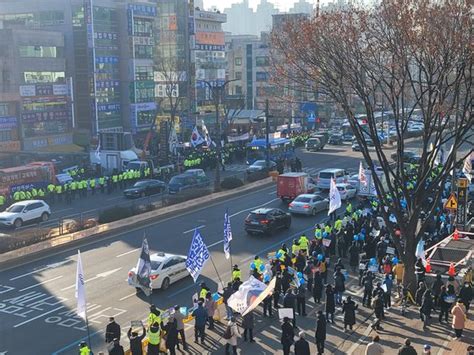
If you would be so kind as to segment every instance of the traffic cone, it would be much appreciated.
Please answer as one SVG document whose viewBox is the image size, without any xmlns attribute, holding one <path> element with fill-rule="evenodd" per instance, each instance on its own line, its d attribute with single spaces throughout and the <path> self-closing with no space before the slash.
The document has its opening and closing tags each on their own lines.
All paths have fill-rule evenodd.
<svg viewBox="0 0 474 355">
<path fill-rule="evenodd" d="M 449 269 L 448 271 L 448 275 L 454 277 L 456 273 L 454 265 L 454 263 L 450 263 Z"/>
<path fill-rule="evenodd" d="M 459 238 L 459 233 L 457 229 L 458 228 L 456 228 L 453 234 L 453 240 L 458 240 Z"/>
<path fill-rule="evenodd" d="M 431 270 L 430 259 L 427 259 L 426 261 L 427 263 L 425 267 L 426 274 L 427 273 L 431 273 Z"/>
</svg>

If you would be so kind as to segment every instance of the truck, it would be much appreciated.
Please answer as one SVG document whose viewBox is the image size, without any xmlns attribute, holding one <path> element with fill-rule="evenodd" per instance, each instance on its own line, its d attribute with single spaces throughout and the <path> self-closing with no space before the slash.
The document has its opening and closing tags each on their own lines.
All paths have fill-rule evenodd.
<svg viewBox="0 0 474 355">
<path fill-rule="evenodd" d="M 311 193 L 314 187 L 308 174 L 301 172 L 292 172 L 290 173 L 285 173 L 277 176 L 277 195 L 283 202 L 287 203 L 295 199 L 298 195 L 307 193 Z"/>
<path fill-rule="evenodd" d="M 310 138 L 307 140 L 305 144 L 305 148 L 309 151 L 315 151 L 322 150 L 329 140 L 329 133 L 325 132 L 317 132 L 312 134 Z"/>
<path fill-rule="evenodd" d="M 102 168 L 102 172 L 106 174 L 110 174 L 117 170 L 119 172 L 127 170 L 127 166 L 129 162 L 134 161 L 138 161 L 138 155 L 132 150 L 100 150 L 100 152 L 94 151 L 90 151 L 90 160 L 92 164 L 98 165 Z"/>
</svg>

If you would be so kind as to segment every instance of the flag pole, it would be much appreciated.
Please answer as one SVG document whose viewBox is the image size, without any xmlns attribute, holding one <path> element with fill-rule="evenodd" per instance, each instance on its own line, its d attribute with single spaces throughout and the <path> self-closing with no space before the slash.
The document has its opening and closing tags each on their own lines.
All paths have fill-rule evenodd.
<svg viewBox="0 0 474 355">
<path fill-rule="evenodd" d="M 85 320 L 87 332 L 88 344 L 91 351 L 92 351 L 91 341 L 90 336 L 89 324 L 88 323 L 87 310 L 86 313 Z"/>
<path fill-rule="evenodd" d="M 222 286 L 222 288 L 224 288 L 224 284 L 217 269 L 212 257 L 212 255 L 213 254 L 209 253 L 209 256 L 216 273 L 220 282 Z"/>
</svg>

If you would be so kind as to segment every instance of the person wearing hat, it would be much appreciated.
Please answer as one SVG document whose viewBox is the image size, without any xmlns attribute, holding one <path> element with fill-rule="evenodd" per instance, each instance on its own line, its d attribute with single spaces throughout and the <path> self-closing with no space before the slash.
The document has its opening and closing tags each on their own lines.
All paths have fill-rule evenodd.
<svg viewBox="0 0 474 355">
<path fill-rule="evenodd" d="M 155 322 L 159 325 L 161 325 L 162 321 L 160 316 L 161 312 L 160 311 L 156 309 L 156 306 L 152 304 L 150 307 L 150 312 L 148 316 L 148 322 L 147 322 L 149 329 Z"/>
<path fill-rule="evenodd" d="M 147 337 L 148 339 L 147 355 L 159 355 L 160 351 L 161 332 L 161 328 L 159 323 L 157 322 L 153 322 L 155 323 L 152 323 L 148 331 Z"/>
<path fill-rule="evenodd" d="M 318 311 L 317 315 L 317 319 L 315 335 L 317 349 L 318 351 L 318 355 L 324 353 L 324 349 L 327 329 L 326 328 L 326 323 L 327 323 L 322 311 Z"/>
<path fill-rule="evenodd" d="M 202 282 L 201 284 L 200 282 L 200 287 L 199 298 L 202 298 L 204 301 L 206 298 L 206 296 L 207 294 L 210 290 L 204 282 Z"/>
<path fill-rule="evenodd" d="M 79 354 L 82 355 L 90 355 L 91 353 L 90 349 L 87 345 L 86 342 L 82 341 L 79 345 Z"/>
<path fill-rule="evenodd" d="M 290 318 L 286 317 L 283 318 L 283 323 L 281 327 L 282 332 L 281 337 L 281 343 L 283 347 L 283 354 L 285 355 L 289 355 L 290 353 L 291 346 L 293 345 L 294 339 L 294 329 L 292 325 L 291 323 L 290 325 Z"/>
<path fill-rule="evenodd" d="M 121 329 L 119 324 L 115 322 L 115 321 L 114 317 L 110 317 L 109 320 L 109 324 L 107 324 L 106 328 L 105 337 L 105 341 L 106 343 L 110 343 L 116 338 L 120 340 L 121 334 Z"/>
<path fill-rule="evenodd" d="M 305 333 L 304 331 L 300 331 L 298 335 L 299 335 L 299 339 L 295 343 L 295 355 L 310 355 L 310 347 L 308 341 L 306 341 L 305 337 Z"/>
<path fill-rule="evenodd" d="M 146 335 L 146 329 L 143 325 L 142 331 L 142 335 L 139 335 L 137 331 L 132 331 L 132 327 L 130 327 L 127 333 L 127 336 L 130 342 L 130 347 L 131 355 L 141 355 L 143 354 L 142 349 L 142 341 Z"/>
</svg>

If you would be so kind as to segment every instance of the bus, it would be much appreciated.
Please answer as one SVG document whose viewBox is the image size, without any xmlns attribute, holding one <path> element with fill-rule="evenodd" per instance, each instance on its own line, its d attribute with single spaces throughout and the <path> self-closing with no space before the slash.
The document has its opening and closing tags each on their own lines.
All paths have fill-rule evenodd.
<svg viewBox="0 0 474 355">
<path fill-rule="evenodd" d="M 295 156 L 294 148 L 290 139 L 284 138 L 273 138 L 275 139 L 270 139 L 269 144 L 270 148 L 269 157 L 270 160 L 275 162 L 281 159 L 283 160 L 288 159 L 293 159 Z M 251 165 L 258 160 L 266 160 L 266 139 L 254 139 L 253 141 L 247 144 L 246 160 L 247 164 Z"/>
<path fill-rule="evenodd" d="M 49 184 L 55 182 L 55 168 L 53 162 L 35 162 L 22 166 L 0 169 L 0 194 L 7 196 L 19 190 L 28 190 L 34 188 L 44 188 Z"/>
</svg>

